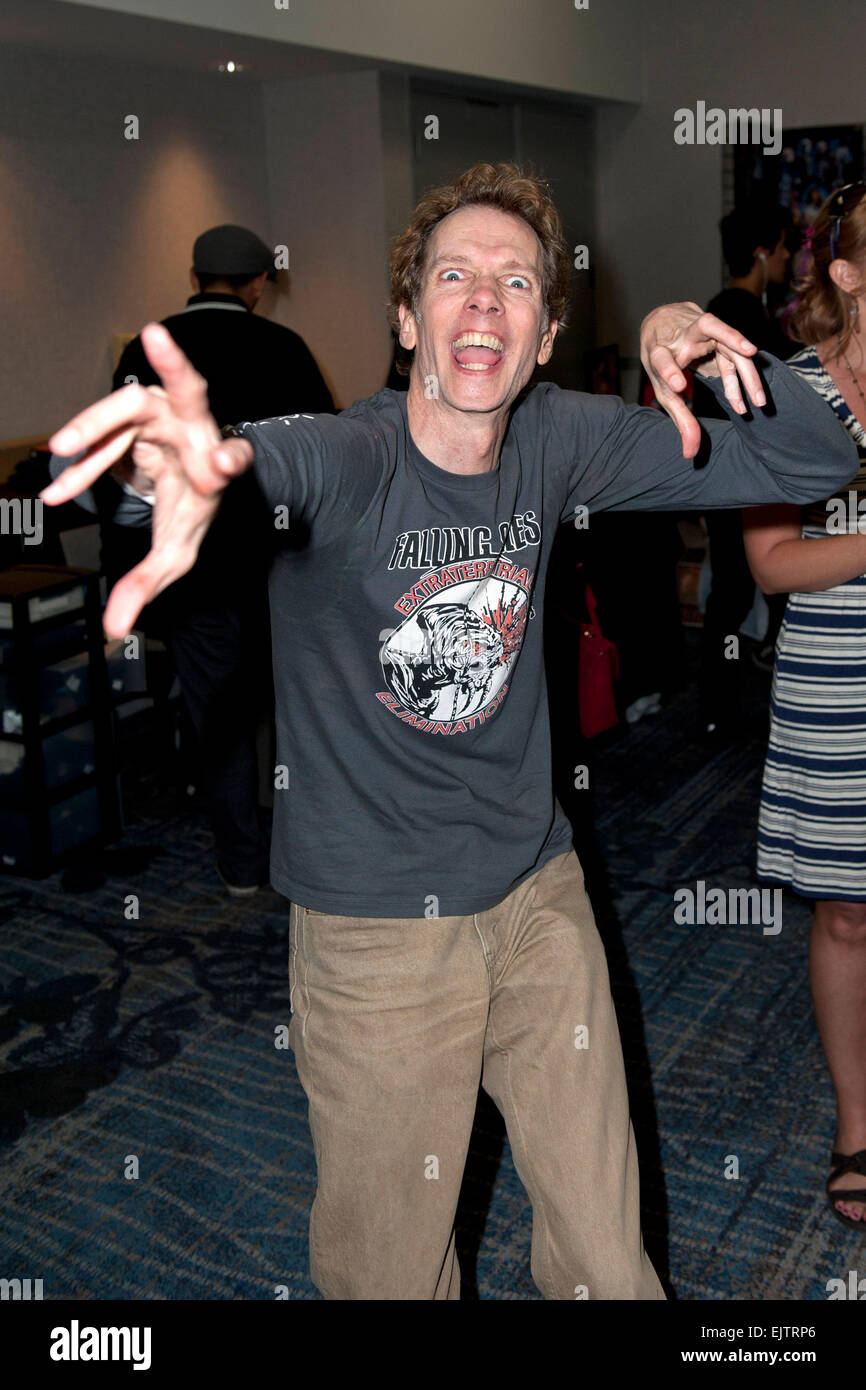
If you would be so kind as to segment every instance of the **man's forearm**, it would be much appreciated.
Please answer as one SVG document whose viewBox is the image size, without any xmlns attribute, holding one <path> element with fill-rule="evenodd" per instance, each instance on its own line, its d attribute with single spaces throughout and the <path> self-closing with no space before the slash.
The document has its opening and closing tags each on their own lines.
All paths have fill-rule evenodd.
<svg viewBox="0 0 866 1390">
<path fill-rule="evenodd" d="M 595 447 L 585 453 L 578 444 L 575 457 L 588 459 L 573 475 L 571 503 L 584 501 L 597 510 L 707 510 L 780 504 L 801 505 L 825 499 L 847 485 L 859 469 L 856 445 L 837 417 L 805 381 L 767 353 L 761 363 L 770 404 L 764 409 L 754 407 L 748 419 L 728 408 L 726 419 L 702 419 L 708 447 L 694 460 L 683 457 L 677 433 L 658 411 L 588 396 L 586 434 Z M 722 380 L 709 378 L 706 385 L 718 401 L 725 401 Z"/>
<path fill-rule="evenodd" d="M 748 421 L 730 410 L 727 415 L 738 447 L 731 447 L 731 462 L 742 466 L 742 451 L 753 456 L 757 468 L 771 475 L 777 497 L 770 492 L 759 501 L 769 502 L 774 500 L 806 503 L 829 496 L 853 479 L 859 468 L 855 443 L 819 395 L 800 376 L 769 354 L 764 354 L 766 378 L 771 397 L 769 410 L 755 410 Z M 730 501 L 723 500 L 725 489 L 724 447 L 721 448 L 715 469 L 708 470 L 707 495 L 702 500 L 702 506 L 713 505 L 712 493 L 718 485 L 720 496 L 715 505 L 728 506 Z M 707 385 L 723 405 L 724 398 L 720 381 L 707 378 Z M 715 445 L 720 422 L 709 419 L 704 424 Z M 750 487 L 737 504 L 752 504 Z"/>
</svg>

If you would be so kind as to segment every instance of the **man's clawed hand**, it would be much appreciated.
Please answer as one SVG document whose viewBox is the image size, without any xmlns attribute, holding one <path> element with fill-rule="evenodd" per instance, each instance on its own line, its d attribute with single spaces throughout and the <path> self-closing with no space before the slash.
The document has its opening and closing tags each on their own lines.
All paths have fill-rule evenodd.
<svg viewBox="0 0 866 1390">
<path fill-rule="evenodd" d="M 697 454 L 701 437 L 700 425 L 681 396 L 688 383 L 682 369 L 693 363 L 701 363 L 697 369 L 702 375 L 722 377 L 727 400 L 739 415 L 747 412 L 740 383 L 755 406 L 765 406 L 766 398 L 758 371 L 750 359 L 757 350 L 755 345 L 714 315 L 704 312 L 694 303 L 686 302 L 662 306 L 646 316 L 641 327 L 641 359 L 659 403 L 675 422 L 683 440 L 683 457 L 692 458 Z"/>
<path fill-rule="evenodd" d="M 146 558 L 119 581 L 112 591 L 103 619 L 108 637 L 122 637 L 132 628 L 143 606 L 193 567 L 203 538 L 219 506 L 221 494 L 231 479 L 250 468 L 255 453 L 245 439 L 223 440 L 208 407 L 207 385 L 161 324 L 151 323 L 142 330 L 141 339 L 146 355 L 163 384 L 161 388 L 131 384 L 92 405 L 64 425 L 48 440 L 53 452 L 63 457 L 87 451 L 40 494 L 48 505 L 59 505 L 87 489 L 99 476 L 131 459 L 133 485 L 140 490 L 143 481 L 154 494 L 152 546 Z"/>
</svg>

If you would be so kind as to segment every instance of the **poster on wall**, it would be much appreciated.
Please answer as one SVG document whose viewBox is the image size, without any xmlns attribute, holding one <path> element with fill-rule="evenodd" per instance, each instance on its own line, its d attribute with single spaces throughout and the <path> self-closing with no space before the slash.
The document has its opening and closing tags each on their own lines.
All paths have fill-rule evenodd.
<svg viewBox="0 0 866 1390">
<path fill-rule="evenodd" d="M 825 126 L 805 126 L 785 129 L 783 146 L 777 155 L 765 155 L 760 144 L 728 147 L 725 152 L 724 189 L 724 212 L 757 195 L 763 195 L 776 201 L 789 211 L 792 219 L 787 241 L 791 255 L 786 286 L 768 286 L 768 306 L 774 315 L 782 313 L 794 294 L 791 287 L 802 276 L 805 261 L 804 240 L 826 198 L 835 190 L 864 178 L 864 129 L 862 125 L 841 124 Z"/>
<path fill-rule="evenodd" d="M 753 193 L 763 192 L 775 197 L 791 214 L 793 227 L 803 235 L 813 223 L 822 204 L 832 191 L 864 177 L 864 128 L 858 124 L 785 129 L 783 146 L 778 155 L 764 155 L 761 146 L 733 146 L 734 179 L 733 184 L 734 203 L 739 204 Z"/>
</svg>

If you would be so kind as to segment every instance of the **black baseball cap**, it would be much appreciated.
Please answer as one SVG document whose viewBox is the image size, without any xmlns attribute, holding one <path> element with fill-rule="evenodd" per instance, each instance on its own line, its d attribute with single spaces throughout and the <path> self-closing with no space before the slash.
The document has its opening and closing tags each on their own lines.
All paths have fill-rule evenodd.
<svg viewBox="0 0 866 1390">
<path fill-rule="evenodd" d="M 193 249 L 193 271 L 197 274 L 220 276 L 234 276 L 247 275 L 252 277 L 267 271 L 268 279 L 277 280 L 273 253 L 257 235 L 248 229 L 232 224 L 224 224 L 205 231 L 196 239 Z"/>
</svg>

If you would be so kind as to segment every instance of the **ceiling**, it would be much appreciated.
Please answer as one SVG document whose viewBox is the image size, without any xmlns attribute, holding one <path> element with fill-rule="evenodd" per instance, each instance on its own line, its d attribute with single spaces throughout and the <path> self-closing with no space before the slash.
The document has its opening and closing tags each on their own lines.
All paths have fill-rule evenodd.
<svg viewBox="0 0 866 1390">
<path fill-rule="evenodd" d="M 4 0 L 0 9 L 0 44 L 85 56 L 96 56 L 189 72 L 207 72 L 229 58 L 252 65 L 250 70 L 227 76 L 228 81 L 263 81 L 295 76 L 310 76 L 369 68 L 376 65 L 370 60 L 193 26 L 140 17 L 82 5 L 68 5 L 59 0 Z"/>
<path fill-rule="evenodd" d="M 63 0 L 0 0 L 0 48 L 24 47 L 57 54 L 104 58 L 115 61 L 191 73 L 214 71 L 229 58 L 250 67 L 220 79 L 233 82 L 258 82 L 374 69 L 393 71 L 465 93 L 497 98 L 522 96 L 579 107 L 586 103 L 568 94 L 539 93 L 531 87 L 433 70 L 421 64 L 399 65 L 369 57 L 338 53 L 202 27 L 142 17 Z"/>
</svg>

